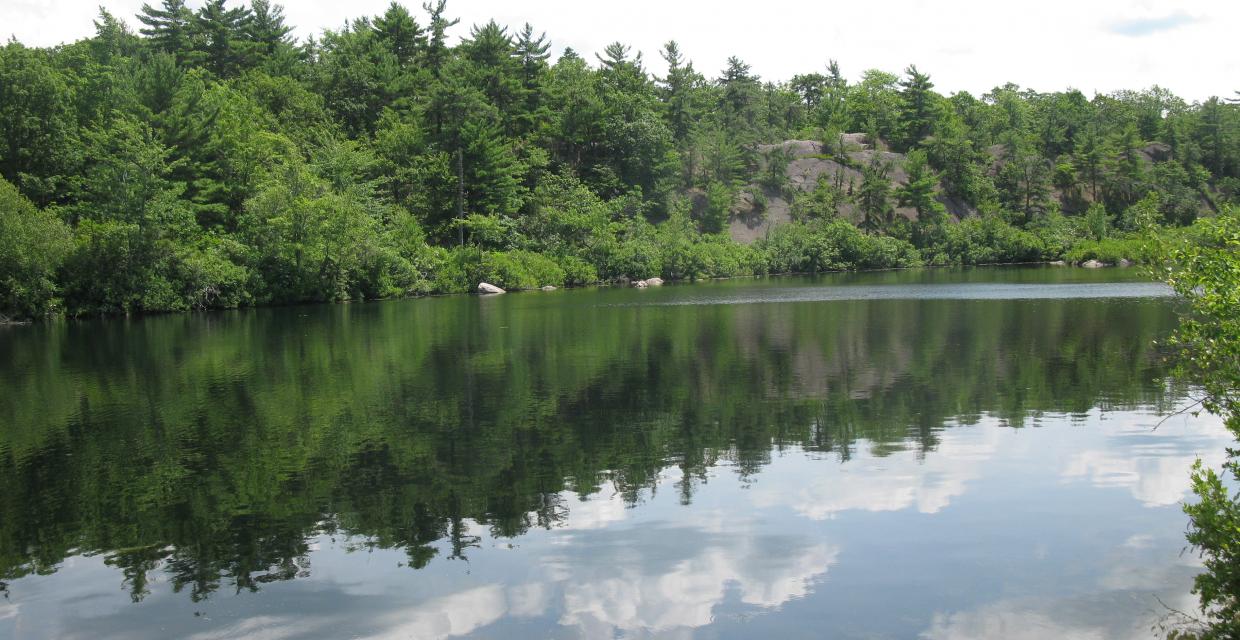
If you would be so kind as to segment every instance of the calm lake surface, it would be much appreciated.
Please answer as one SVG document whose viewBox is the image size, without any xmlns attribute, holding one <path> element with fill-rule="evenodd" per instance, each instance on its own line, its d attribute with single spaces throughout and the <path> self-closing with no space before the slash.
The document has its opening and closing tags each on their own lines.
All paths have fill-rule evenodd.
<svg viewBox="0 0 1240 640">
<path fill-rule="evenodd" d="M 1167 289 L 1128 270 L 989 268 L 727 281 L 649 289 L 598 289 L 88 321 L 8 328 L 0 338 L 0 638 L 557 638 L 561 637 L 1148 638 L 1164 603 L 1186 609 L 1197 559 L 1183 550 L 1189 466 L 1198 455 L 1217 464 L 1230 437 L 1215 418 L 1180 416 L 1153 427 L 1192 391 L 1169 380 L 1159 341 L 1175 327 L 1175 302 Z"/>
</svg>

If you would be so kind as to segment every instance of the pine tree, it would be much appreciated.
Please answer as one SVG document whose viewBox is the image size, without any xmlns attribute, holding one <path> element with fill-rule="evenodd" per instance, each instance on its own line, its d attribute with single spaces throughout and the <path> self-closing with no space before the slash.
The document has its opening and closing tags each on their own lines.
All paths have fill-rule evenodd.
<svg viewBox="0 0 1240 640">
<path fill-rule="evenodd" d="M 543 104 L 544 83 L 548 68 L 547 60 L 550 46 L 545 33 L 539 34 L 536 38 L 534 29 L 529 23 L 525 23 L 514 44 L 513 54 L 519 63 L 521 70 L 521 111 L 516 117 L 516 134 L 523 135 L 535 131 L 541 122 L 545 122 L 550 117 Z"/>
<path fill-rule="evenodd" d="M 1033 221 L 1036 216 L 1047 212 L 1050 205 L 1050 191 L 1051 169 L 1048 160 L 1037 153 L 1029 141 L 1013 133 L 1009 137 L 1006 154 L 994 182 L 999 192 L 1001 204 L 1010 211 L 1023 213 L 1026 224 Z"/>
<path fill-rule="evenodd" d="M 511 134 L 515 128 L 513 120 L 514 111 L 523 101 L 522 71 L 520 61 L 516 56 L 511 38 L 505 29 L 492 20 L 482 27 L 475 26 L 471 28 L 470 37 L 462 41 L 458 49 L 462 57 L 470 63 L 468 70 L 470 81 L 500 113 L 505 132 Z"/>
<path fill-rule="evenodd" d="M 733 55 L 727 59 L 727 64 L 718 83 L 721 89 L 721 104 L 725 126 L 729 131 L 752 133 L 757 123 L 757 108 L 760 92 L 759 78 L 750 73 L 752 67 Z"/>
<path fill-rule="evenodd" d="M 932 91 L 934 86 L 928 75 L 921 73 L 914 65 L 910 65 L 905 71 L 907 77 L 900 82 L 900 130 L 905 148 L 910 149 L 919 144 L 931 131 L 936 118 L 935 109 L 935 95 Z"/>
<path fill-rule="evenodd" d="M 285 24 L 282 5 L 273 4 L 268 0 L 252 0 L 252 17 L 245 31 L 245 35 L 259 54 L 263 57 L 269 58 L 277 56 L 279 52 L 292 46 L 292 41 L 289 36 L 293 29 Z"/>
<path fill-rule="evenodd" d="M 147 37 L 149 43 L 158 50 L 174 55 L 179 63 L 184 63 L 193 50 L 194 15 L 186 5 L 185 0 L 163 0 L 161 9 L 155 9 L 145 3 L 137 19 L 147 27 L 140 29 L 140 33 Z"/>
<path fill-rule="evenodd" d="M 945 213 L 944 206 L 935 199 L 939 178 L 928 165 L 927 155 L 924 150 L 913 150 L 907 155 L 904 165 L 907 180 L 904 186 L 897 189 L 897 199 L 900 206 L 912 207 L 917 210 L 920 218 L 936 218 Z"/>
<path fill-rule="evenodd" d="M 848 90 L 848 82 L 843 76 L 837 61 L 831 59 L 828 64 L 820 101 L 811 116 L 818 126 L 828 133 L 842 132 L 846 118 L 845 101 Z"/>
<path fill-rule="evenodd" d="M 434 77 L 438 78 L 449 54 L 446 42 L 446 30 L 459 23 L 459 19 L 447 19 L 444 15 L 446 8 L 446 0 L 439 0 L 434 4 L 427 2 L 423 6 L 430 16 L 429 29 L 429 36 L 425 57 L 427 65 Z"/>
<path fill-rule="evenodd" d="M 383 15 L 374 19 L 372 27 L 375 34 L 388 50 L 392 52 L 400 65 L 405 66 L 411 64 L 420 51 L 424 50 L 427 45 L 426 35 L 408 10 L 394 0 Z"/>
<path fill-rule="evenodd" d="M 195 61 L 205 67 L 221 79 L 235 76 L 242 70 L 251 66 L 255 61 L 246 55 L 247 33 L 254 18 L 252 11 L 247 7 L 225 8 L 225 0 L 208 0 L 194 17 L 194 31 L 200 41 Z"/>
<path fill-rule="evenodd" d="M 1100 137 L 1095 126 L 1091 126 L 1086 128 L 1077 141 L 1073 157 L 1074 165 L 1079 176 L 1086 181 L 1090 188 L 1090 197 L 1093 202 L 1099 201 L 1104 162 L 1108 154 L 1106 145 Z"/>
<path fill-rule="evenodd" d="M 891 202 L 890 166 L 878 153 L 874 153 L 870 162 L 862 168 L 863 179 L 858 196 L 858 204 L 864 216 L 861 226 L 872 234 L 890 226 L 893 221 L 894 209 Z"/>
<path fill-rule="evenodd" d="M 701 116 L 702 107 L 701 92 L 705 85 L 705 79 L 694 70 L 692 62 L 686 60 L 681 53 L 677 42 L 673 40 L 665 44 L 661 54 L 668 66 L 667 75 L 659 81 L 659 93 L 664 106 L 664 113 L 675 140 L 682 142 L 688 138 L 694 124 Z"/>
<path fill-rule="evenodd" d="M 463 154 L 462 163 L 465 175 L 466 193 L 466 211 L 473 213 L 483 213 L 493 215 L 515 215 L 524 204 L 524 191 L 519 178 L 523 169 L 498 127 L 481 118 L 468 120 L 461 128 L 460 134 Z"/>
</svg>

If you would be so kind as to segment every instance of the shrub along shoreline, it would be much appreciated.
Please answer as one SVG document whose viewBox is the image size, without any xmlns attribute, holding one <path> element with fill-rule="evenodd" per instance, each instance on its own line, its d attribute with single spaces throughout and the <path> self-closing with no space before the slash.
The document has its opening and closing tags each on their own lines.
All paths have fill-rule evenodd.
<svg viewBox="0 0 1240 640">
<path fill-rule="evenodd" d="M 14 322 L 48 317 L 171 312 L 321 302 L 357 301 L 474 292 L 481 281 L 514 291 L 618 283 L 659 276 L 668 282 L 726 278 L 935 267 L 1087 262 L 1149 264 L 1158 262 L 1171 241 L 1196 235 L 1199 225 L 1177 228 L 1153 226 L 1141 231 L 1089 237 L 1081 219 L 1052 214 L 1023 230 L 996 213 L 931 225 L 910 223 L 906 237 L 868 233 L 842 218 L 816 218 L 781 224 L 750 246 L 738 243 L 723 233 L 700 233 L 683 201 L 672 205 L 669 218 L 657 224 L 624 212 L 624 201 L 604 202 L 572 177 L 557 177 L 535 189 L 541 203 L 532 214 L 514 219 L 467 217 L 462 230 L 467 244 L 453 247 L 431 246 L 409 222 L 409 237 L 395 248 L 371 245 L 382 238 L 360 237 L 337 249 L 354 253 L 352 271 L 295 269 L 295 261 L 313 259 L 329 267 L 337 263 L 330 255 L 310 255 L 302 249 L 275 264 L 260 239 L 251 246 L 235 243 L 189 253 L 166 238 L 143 238 L 143 227 L 104 230 L 85 223 L 72 231 L 52 209 L 40 210 L 0 178 L 0 229 L 5 230 L 0 255 L 8 256 L 0 320 Z M 149 266 L 140 282 L 118 283 L 115 276 L 132 271 L 97 259 L 135 242 L 150 243 Z M 272 281 L 268 274 L 286 269 L 302 274 L 302 278 Z M 352 286 L 332 286 L 344 280 Z"/>
</svg>

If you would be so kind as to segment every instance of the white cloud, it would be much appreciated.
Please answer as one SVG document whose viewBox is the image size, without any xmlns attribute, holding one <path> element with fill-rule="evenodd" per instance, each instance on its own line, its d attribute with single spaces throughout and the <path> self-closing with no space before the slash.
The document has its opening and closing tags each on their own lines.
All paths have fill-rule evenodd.
<svg viewBox="0 0 1240 640">
<path fill-rule="evenodd" d="M 701 552 L 676 562 L 665 573 L 651 572 L 632 564 L 625 564 L 620 568 L 597 565 L 583 567 L 562 585 L 564 613 L 559 621 L 563 625 L 577 627 L 588 637 L 613 637 L 616 631 L 647 631 L 662 633 L 695 628 L 710 624 L 716 606 L 723 601 L 729 586 L 736 585 L 743 603 L 770 609 L 807 594 L 815 577 L 825 573 L 838 557 L 838 548 L 825 544 L 815 544 L 780 557 L 772 557 L 742 538 L 727 544 L 704 548 Z"/>
<path fill-rule="evenodd" d="M 377 639 L 416 638 L 427 640 L 447 638 L 466 634 L 496 621 L 508 612 L 508 602 L 503 588 L 497 585 L 490 585 L 431 600 L 411 611 L 388 614 L 380 624 L 388 623 L 384 632 L 370 637 Z"/>
<path fill-rule="evenodd" d="M 245 638 L 253 640 L 282 640 L 299 637 L 314 632 L 317 628 L 318 621 L 311 619 L 297 619 L 291 616 L 277 616 L 259 615 L 226 626 L 222 628 L 193 634 L 186 640 L 226 640 L 232 638 Z M 92 634 L 90 637 L 99 637 Z M 81 637 L 89 637 L 85 634 Z"/>
<path fill-rule="evenodd" d="M 1096 487 L 1114 487 L 1128 489 L 1131 495 L 1148 507 L 1172 506 L 1186 498 L 1190 488 L 1189 469 L 1199 456 L 1208 467 L 1219 467 L 1226 455 L 1220 444 L 1228 441 L 1228 434 L 1220 421 L 1208 415 L 1199 420 L 1166 425 L 1156 432 L 1147 425 L 1128 422 L 1101 421 L 1096 426 L 1104 435 L 1101 447 L 1079 451 L 1070 456 L 1060 477 L 1066 480 L 1086 479 Z"/>
<path fill-rule="evenodd" d="M 1151 629 L 1169 613 L 1160 602 L 1180 611 L 1195 611 L 1199 603 L 1189 590 L 1194 572 L 1184 563 L 1165 564 L 1162 559 L 1128 550 L 1112 560 L 1112 567 L 1099 581 L 1100 590 L 1046 597 L 1009 597 L 961 611 L 936 613 L 921 637 L 927 640 L 981 640 L 993 638 L 1020 640 L 1043 638 L 1060 638 L 1070 640 L 1122 640 L 1151 637 Z"/>
<path fill-rule="evenodd" d="M 875 512 L 898 511 L 912 507 L 925 514 L 937 513 L 949 505 L 952 499 L 965 493 L 968 483 L 980 476 L 980 465 L 993 455 L 1003 432 L 995 428 L 975 429 L 962 427 L 942 432 L 940 444 L 932 454 L 921 460 L 914 451 L 904 451 L 877 458 L 837 465 L 816 465 L 811 476 L 803 469 L 791 469 L 787 466 L 767 469 L 752 493 L 753 502 L 760 507 L 786 505 L 801 515 L 814 520 L 827 520 L 840 513 L 853 510 Z M 799 481 L 780 478 L 779 473 L 801 473 Z"/>
<path fill-rule="evenodd" d="M 628 515 L 629 509 L 613 487 L 605 494 L 601 493 L 593 495 L 585 500 L 578 500 L 569 491 L 561 494 L 568 511 L 566 519 L 560 526 L 565 529 L 580 530 L 598 529 L 625 520 Z"/>
<path fill-rule="evenodd" d="M 1065 640 L 1103 640 L 1109 637 L 1103 629 L 1088 627 L 1073 627 L 1045 613 L 1009 609 L 1001 605 L 968 612 L 948 614 L 936 614 L 929 630 L 923 633 L 922 637 L 931 640 L 977 640 L 1002 638 L 1006 640 L 1040 640 L 1050 638 Z"/>
<path fill-rule="evenodd" d="M 531 581 L 510 586 L 492 584 L 426 600 L 414 606 L 382 614 L 373 620 L 379 632 L 358 632 L 375 640 L 413 637 L 439 640 L 471 634 L 507 616 L 532 617 L 558 615 L 558 624 L 577 629 L 585 637 L 614 637 L 618 632 L 675 635 L 709 624 L 732 588 L 743 603 L 768 610 L 809 594 L 814 580 L 835 563 L 840 551 L 835 545 L 798 538 L 738 535 L 714 535 L 694 529 L 637 528 L 590 532 L 588 540 L 562 533 L 570 542 L 565 546 L 551 545 L 538 562 Z M 247 633 L 276 625 L 262 624 L 228 629 Z"/>
<path fill-rule="evenodd" d="M 898 72 L 912 62 L 931 75 L 941 91 L 967 90 L 978 94 L 1009 81 L 1047 92 L 1074 86 L 1088 93 L 1162 85 L 1190 99 L 1230 94 L 1238 88 L 1230 83 L 1240 75 L 1240 49 L 1230 46 L 1232 29 L 1240 20 L 1240 3 L 1194 0 L 1178 2 L 1174 12 L 1145 0 L 1110 0 L 1086 3 L 1064 0 L 1019 4 L 965 0 L 948 4 L 923 0 L 887 0 L 877 3 L 808 3 L 791 0 L 773 0 L 760 5 L 732 0 L 672 3 L 644 0 L 621 3 L 582 3 L 569 0 L 512 3 L 495 0 L 458 1 L 449 4 L 449 13 L 462 19 L 453 34 L 466 34 L 470 25 L 492 19 L 515 27 L 527 21 L 547 32 L 557 52 L 568 45 L 588 56 L 616 39 L 643 51 L 651 69 L 663 70 L 656 51 L 669 39 L 678 39 L 687 55 L 708 75 L 718 74 L 730 54 L 744 58 L 761 76 L 782 81 L 794 74 L 821 70 L 829 58 L 837 58 L 848 75 L 855 78 L 867 67 Z M 0 34 L 38 45 L 49 45 L 90 35 L 98 0 L 8 0 L 0 9 Z M 285 2 L 287 16 L 302 37 L 343 25 L 347 19 L 382 13 L 389 0 L 360 0 L 348 3 L 300 0 Z M 101 0 L 104 6 L 133 25 L 142 0 Z M 421 17 L 420 1 L 404 2 Z"/>
</svg>

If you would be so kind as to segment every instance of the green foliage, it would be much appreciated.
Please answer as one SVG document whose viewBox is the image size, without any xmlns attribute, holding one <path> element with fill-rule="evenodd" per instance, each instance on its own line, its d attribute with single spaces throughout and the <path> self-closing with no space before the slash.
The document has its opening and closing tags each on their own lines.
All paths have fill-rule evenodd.
<svg viewBox="0 0 1240 640">
<path fill-rule="evenodd" d="M 846 221 L 837 218 L 784 225 L 774 229 L 768 238 L 758 243 L 757 248 L 766 258 L 767 270 L 771 273 L 810 273 L 864 269 L 878 269 L 917 266 L 921 261 L 916 249 L 908 243 L 894 238 L 865 234 Z"/>
<path fill-rule="evenodd" d="M 702 231 L 706 233 L 719 233 L 726 228 L 731 210 L 736 197 L 735 191 L 724 184 L 719 182 L 711 182 L 706 189 L 704 210 L 700 221 Z"/>
<path fill-rule="evenodd" d="M 1157 235 L 1162 227 L 1183 226 L 1240 193 L 1240 105 L 1214 99 L 1191 105 L 1160 89 L 1087 97 L 1077 91 L 1040 93 L 1005 84 L 982 96 L 937 94 L 929 75 L 910 65 L 901 76 L 870 69 L 852 84 L 833 60 L 822 73 L 799 74 L 787 82 L 766 81 L 736 56 L 712 79 L 700 73 L 675 41 L 665 44 L 666 77 L 653 77 L 632 47 L 616 41 L 588 60 L 569 49 L 553 63 L 548 38 L 527 24 L 516 29 L 488 20 L 457 34 L 443 0 L 412 11 L 399 3 L 299 43 L 278 3 L 163 0 L 141 8 L 136 35 L 119 18 L 101 10 L 91 38 L 54 48 L 28 48 L 13 40 L 0 48 L 0 176 L 40 211 L 31 229 L 58 217 L 69 230 L 61 261 L 43 259 L 28 237 L 11 245 L 9 314 L 157 311 L 299 301 L 363 299 L 472 288 L 467 275 L 499 272 L 520 285 L 539 278 L 575 283 L 636 277 L 694 278 L 795 269 L 859 268 L 917 262 L 904 248 L 911 241 L 933 264 L 1036 260 L 1072 255 L 1130 253 L 1099 244 L 1110 241 L 1100 203 L 1121 232 Z M 776 196 L 790 202 L 794 219 L 808 223 L 775 243 L 853 247 L 845 257 L 796 258 L 792 247 L 772 265 L 762 248 L 739 246 L 724 236 L 737 193 L 748 193 L 759 218 Z M 843 167 L 807 192 L 790 186 L 788 139 L 826 140 L 823 157 Z M 839 226 L 813 223 L 859 213 L 872 241 L 856 241 Z M 465 260 L 458 244 L 510 257 Z M 899 172 L 889 148 L 905 151 L 903 184 L 892 184 Z M 540 253 L 566 272 L 531 262 L 524 254 Z M 866 147 L 844 144 L 846 132 L 863 133 Z M 915 221 L 894 214 L 896 205 L 917 211 Z M 701 192 L 691 220 L 683 200 Z M 987 221 L 967 221 L 979 210 Z"/>
<path fill-rule="evenodd" d="M 1181 349 L 1177 372 L 1201 385 L 1204 392 L 1202 407 L 1223 417 L 1231 431 L 1240 437 L 1240 327 L 1240 212 L 1227 208 L 1216 219 L 1201 222 L 1200 234 L 1192 241 L 1185 242 L 1171 254 L 1167 280 L 1188 303 L 1188 311 L 1170 342 Z M 1230 638 L 1240 634 L 1240 559 L 1237 542 L 1240 537 L 1240 498 L 1214 469 L 1203 468 L 1199 460 L 1193 471 L 1193 489 L 1199 502 L 1183 507 L 1191 520 L 1186 538 L 1203 559 L 1204 571 L 1195 580 L 1194 591 L 1200 598 L 1202 628 L 1195 635 L 1201 638 Z M 1240 481 L 1240 461 L 1231 449 L 1223 471 Z"/>
<path fill-rule="evenodd" d="M 1050 259 L 1044 240 L 1033 233 L 1012 226 L 995 215 L 965 219 L 958 224 L 948 226 L 941 242 L 927 249 L 927 263 L 941 265 L 953 264 L 960 265 L 1035 262 Z"/>
<path fill-rule="evenodd" d="M 1200 381 L 1206 392 L 1205 409 L 1229 418 L 1233 428 L 1240 428 L 1236 422 L 1240 399 L 1240 270 L 1240 211 L 1229 207 L 1215 218 L 1201 221 L 1195 237 L 1183 242 L 1170 255 L 1168 281 L 1178 294 L 1188 301 L 1190 312 L 1182 321 L 1172 343 L 1183 348 L 1182 372 Z"/>
<path fill-rule="evenodd" d="M 1091 260 L 1096 260 L 1105 264 L 1114 265 L 1126 261 L 1135 264 L 1156 265 L 1166 258 L 1163 248 L 1159 242 L 1147 236 L 1129 236 L 1083 241 L 1078 243 L 1063 254 L 1063 259 L 1070 263 L 1079 263 Z"/>
<path fill-rule="evenodd" d="M 1098 241 L 1105 240 L 1109 234 L 1110 228 L 1110 218 L 1104 206 L 1099 203 L 1094 203 L 1089 206 L 1083 218 L 1083 225 L 1087 238 L 1091 240 Z"/>
<path fill-rule="evenodd" d="M 440 291 L 461 293 L 473 291 L 479 282 L 487 282 L 508 290 L 535 289 L 545 285 L 564 286 L 567 277 L 566 270 L 549 257 L 521 250 L 507 251 L 489 251 L 473 247 L 464 247 L 447 251 L 436 274 L 435 288 Z M 572 265 L 576 270 L 573 275 L 577 278 L 590 278 L 589 273 L 581 269 L 581 265 L 577 263 Z"/>
<path fill-rule="evenodd" d="M 894 207 L 891 201 L 892 190 L 889 178 L 890 164 L 876 152 L 869 163 L 863 168 L 863 179 L 857 198 L 858 205 L 863 215 L 862 227 L 872 233 L 891 228 L 894 222 Z"/>
<path fill-rule="evenodd" d="M 804 220 L 812 218 L 831 218 L 839 215 L 841 206 L 846 203 L 848 198 L 840 182 L 842 178 L 842 172 L 833 179 L 825 175 L 819 177 L 814 189 L 808 192 L 797 194 L 791 205 L 792 213 L 795 219 Z"/>
<path fill-rule="evenodd" d="M 77 129 L 73 112 L 74 91 L 71 79 L 55 65 L 50 51 L 28 49 L 13 40 L 0 49 L 0 141 L 0 177 L 20 188 L 25 195 L 41 206 L 55 201 L 64 184 L 76 168 Z"/>
<path fill-rule="evenodd" d="M 917 219 L 914 231 L 914 241 L 917 246 L 924 247 L 941 240 L 943 226 L 947 223 L 947 209 L 937 198 L 938 194 L 937 185 L 939 181 L 937 177 L 929 166 L 928 157 L 925 151 L 916 149 L 909 152 L 904 167 L 907 177 L 906 184 L 896 190 L 897 201 L 902 206 L 914 208 L 917 212 Z"/>
<path fill-rule="evenodd" d="M 1240 533 L 1240 499 L 1232 493 L 1221 475 L 1213 469 L 1205 468 L 1199 459 L 1192 469 L 1192 491 L 1198 499 L 1197 503 L 1183 505 L 1191 524 L 1185 539 L 1202 557 L 1204 572 L 1196 577 L 1193 591 L 1200 599 L 1203 619 L 1195 624 L 1199 629 L 1177 633 L 1175 638 L 1207 640 L 1233 638 L 1240 634 L 1240 557 L 1236 543 Z M 1240 464 L 1233 458 L 1223 466 L 1235 478 L 1240 478 Z"/>
<path fill-rule="evenodd" d="M 57 287 L 55 276 L 71 245 L 70 229 L 50 212 L 38 210 L 12 185 L 0 177 L 0 320 L 42 317 L 57 309 Z"/>
<path fill-rule="evenodd" d="M 773 193 L 783 193 L 788 183 L 787 170 L 791 159 L 787 151 L 781 147 L 777 147 L 766 153 L 765 165 L 758 181 L 761 186 Z"/>
</svg>

